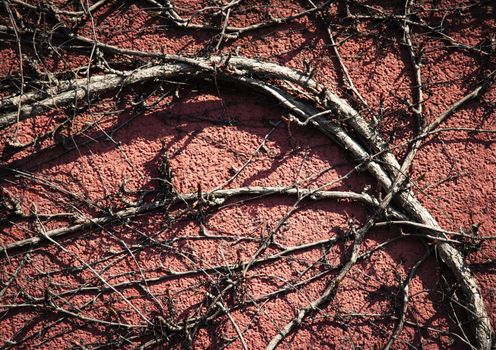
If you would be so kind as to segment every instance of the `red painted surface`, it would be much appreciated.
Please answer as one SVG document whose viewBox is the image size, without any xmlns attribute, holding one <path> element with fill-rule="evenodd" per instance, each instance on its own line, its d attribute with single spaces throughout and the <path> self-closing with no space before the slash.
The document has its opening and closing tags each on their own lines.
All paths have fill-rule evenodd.
<svg viewBox="0 0 496 350">
<path fill-rule="evenodd" d="M 174 184 L 179 193 L 208 191 L 222 185 L 247 161 L 276 122 L 286 115 L 275 103 L 261 96 L 226 84 L 203 83 L 179 90 L 180 99 L 167 98 L 154 110 L 132 120 L 129 111 L 121 112 L 140 91 L 148 91 L 149 86 L 136 86 L 122 92 L 123 101 L 115 108 L 113 94 L 109 94 L 78 118 L 73 130 L 102 117 L 101 128 L 94 129 L 78 141 L 85 141 L 130 120 L 128 124 L 111 135 L 115 142 L 99 140 L 62 155 L 64 139 L 59 135 L 40 144 L 50 149 L 31 157 L 32 147 L 7 161 L 63 188 L 73 195 L 64 195 L 34 181 L 14 179 L 3 187 L 20 200 L 26 212 L 36 207 L 39 213 L 63 212 L 71 201 L 87 216 L 98 212 L 83 204 L 86 200 L 98 206 L 125 207 L 117 194 L 125 181 L 129 191 L 155 188 L 161 152 L 166 148 L 174 174 Z M 412 177 L 418 197 L 445 229 L 457 231 L 480 223 L 480 235 L 494 235 L 496 210 L 495 189 L 496 149 L 494 136 L 448 132 L 427 142 L 416 157 Z M 396 297 L 399 276 L 403 279 L 423 253 L 422 244 L 411 238 L 394 243 L 354 267 L 339 289 L 334 302 L 311 319 L 285 342 L 282 348 L 382 348 L 395 324 L 390 318 L 370 320 L 346 317 L 350 313 L 380 314 L 391 310 L 392 299 Z M 339 179 L 354 167 L 353 159 L 317 131 L 282 122 L 270 136 L 264 149 L 255 155 L 254 160 L 228 187 L 300 184 L 307 187 L 361 191 L 369 184 L 375 193 L 376 183 L 365 173 L 354 174 L 348 179 Z M 73 253 L 89 263 L 111 256 L 112 252 L 137 243 L 142 235 L 162 240 L 199 235 L 198 223 L 188 218 L 170 228 L 164 227 L 164 213 L 154 213 L 121 226 L 92 231 L 59 241 L 70 253 L 50 244 L 32 253 L 17 281 L 17 290 L 25 289 L 38 298 L 48 289 L 61 292 L 86 281 L 98 281 L 90 271 L 59 272 L 62 267 L 80 265 Z M 339 48 L 358 90 L 375 110 L 382 99 L 385 112 L 384 133 L 393 145 L 401 145 L 416 126 L 412 116 L 405 114 L 401 100 L 412 96 L 411 69 L 405 52 L 392 37 L 400 35 L 389 27 L 357 25 L 358 33 Z M 240 55 L 272 61 L 303 70 L 307 61 L 315 68 L 315 78 L 346 97 L 337 62 L 332 55 L 323 29 L 303 18 L 290 25 L 260 30 L 223 47 L 225 54 L 238 48 Z M 163 19 L 151 17 L 140 5 L 126 4 L 104 7 L 95 13 L 97 39 L 127 48 L 190 55 L 201 54 L 208 45 L 216 45 L 209 34 L 162 28 Z M 168 269 L 179 271 L 251 258 L 259 244 L 242 240 L 238 242 L 203 238 L 198 240 L 177 240 L 170 251 L 151 247 L 114 263 L 101 274 L 114 284 L 139 277 L 139 267 L 150 277 L 164 276 Z M 479 61 L 466 53 L 447 50 L 419 36 L 425 43 L 426 58 L 422 70 L 425 85 L 425 115 L 431 121 L 467 92 L 476 81 Z M 324 239 L 363 221 L 369 211 L 355 203 L 325 201 L 306 203 L 275 236 L 278 243 L 292 246 Z M 237 200 L 227 202 L 225 209 L 208 215 L 204 226 L 210 234 L 258 237 L 268 231 L 294 205 L 294 199 L 278 196 L 242 203 Z M 320 295 L 333 274 L 265 304 L 262 310 L 252 307 L 231 313 L 240 329 L 252 324 L 244 336 L 250 348 L 261 349 L 294 315 L 295 311 Z M 456 331 L 456 324 L 449 318 L 448 305 L 437 291 L 441 282 L 436 256 L 430 257 L 409 286 L 412 299 L 407 319 L 430 327 Z M 242 287 L 254 298 L 278 289 L 322 255 L 318 248 L 257 268 Z M 165 303 L 166 295 L 173 297 L 177 318 L 190 316 L 203 296 L 210 277 L 201 275 L 167 280 L 148 286 Z M 84 321 L 63 321 L 46 332 L 47 343 L 27 342 L 26 347 L 58 349 L 100 341 L 107 336 L 104 326 L 87 325 Z M 496 323 L 496 277 L 493 264 L 483 263 L 496 258 L 494 242 L 486 241 L 480 250 L 467 258 L 479 282 L 491 316 Z M 481 102 L 472 102 L 447 120 L 443 127 L 473 127 L 495 129 L 496 112 L 487 112 L 496 99 L 496 88 L 492 87 Z M 35 309 L 0 317 L 0 341 L 32 334 L 58 319 L 39 318 Z M 83 312 L 84 316 L 137 324 L 143 321 L 116 294 L 107 294 Z M 450 35 L 473 46 L 496 29 L 494 18 L 474 10 L 473 16 L 459 19 Z M 406 326 L 395 348 L 406 349 L 409 343 L 429 349 L 465 348 L 448 335 Z M 218 348 L 223 338 L 237 335 L 227 317 L 221 317 L 208 328 L 201 329 L 194 348 Z M 19 134 L 22 143 L 54 124 L 58 111 L 21 123 Z M 135 287 L 121 290 L 150 319 L 161 313 L 160 307 Z M 65 69 L 89 63 L 87 56 L 70 55 L 47 61 L 49 69 Z M 8 46 L 0 51 L 0 75 L 16 71 L 16 49 Z M 364 250 L 399 234 L 398 228 L 371 231 L 364 244 Z M 0 231 L 0 243 L 5 244 L 33 235 L 23 226 Z M 264 12 L 256 8 L 231 19 L 239 26 L 260 22 Z M 301 10 L 298 4 L 280 0 L 270 12 L 279 18 Z M 328 264 L 339 264 L 348 245 L 340 243 L 327 252 Z M 205 5 L 194 1 L 173 1 L 184 16 Z M 10 275 L 20 263 L 21 255 L 2 260 L 4 277 Z M 91 300 L 95 294 L 87 293 L 66 297 L 79 306 Z M 195 252 L 200 262 L 193 262 L 178 253 Z M 46 230 L 68 224 L 62 220 L 46 223 Z M 89 21 L 79 33 L 92 35 Z M 400 146 L 393 151 L 401 157 L 406 149 Z M 25 329 L 19 329 L 30 317 L 34 321 Z M 228 347 L 235 350 L 241 346 L 238 340 Z M 1 303 L 16 302 L 12 294 Z M 95 267 L 102 270 L 109 262 L 100 262 Z M 4 138 L 14 131 L 10 128 L 1 134 Z M 52 270 L 50 277 L 40 275 Z M 131 194 L 124 200 L 136 200 Z M 181 347 L 171 341 L 169 347 Z M 316 265 L 313 272 L 325 267 Z M 124 274 L 136 270 L 133 276 Z"/>
</svg>

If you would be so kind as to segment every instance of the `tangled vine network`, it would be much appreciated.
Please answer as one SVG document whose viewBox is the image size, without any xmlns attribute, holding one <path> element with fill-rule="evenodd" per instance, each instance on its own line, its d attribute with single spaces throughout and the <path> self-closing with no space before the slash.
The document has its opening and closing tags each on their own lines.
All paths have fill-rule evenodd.
<svg viewBox="0 0 496 350">
<path fill-rule="evenodd" d="M 97 0 L 2 0 L 0 12 L 0 344 L 3 349 L 195 348 L 228 349 L 322 348 L 366 349 L 492 349 L 496 312 L 494 224 L 496 201 L 494 196 L 496 96 L 496 9 L 492 1 L 218 0 Z"/>
</svg>

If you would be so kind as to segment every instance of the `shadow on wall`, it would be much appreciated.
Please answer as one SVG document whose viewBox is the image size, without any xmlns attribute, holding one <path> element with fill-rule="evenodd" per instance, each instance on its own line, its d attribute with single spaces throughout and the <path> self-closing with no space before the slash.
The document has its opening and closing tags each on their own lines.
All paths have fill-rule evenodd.
<svg viewBox="0 0 496 350">
<path fill-rule="evenodd" d="M 96 141 L 68 152 L 59 145 L 13 161 L 17 168 L 31 172 L 45 183 L 26 178 L 14 178 L 5 187 L 20 199 L 26 210 L 34 203 L 43 213 L 77 211 L 94 215 L 106 215 L 123 207 L 127 194 L 122 192 L 125 183 L 129 201 L 137 200 L 140 191 L 157 189 L 166 151 L 174 177 L 173 182 L 179 193 L 211 190 L 226 183 L 247 161 L 251 163 L 227 186 L 290 186 L 299 182 L 301 186 L 314 188 L 327 184 L 328 189 L 362 191 L 371 181 L 367 174 L 355 173 L 343 179 L 353 168 L 353 162 L 335 145 L 315 131 L 280 122 L 281 112 L 277 106 L 257 95 L 244 95 L 237 91 L 226 92 L 221 89 L 222 101 L 217 97 L 203 92 L 185 94 L 180 101 L 170 101 L 159 109 L 135 118 L 129 110 L 118 114 L 105 128 L 89 131 L 73 139 L 78 143 L 92 138 Z M 215 268 L 227 264 L 233 266 L 252 260 L 270 232 L 275 232 L 271 243 L 260 258 L 267 258 L 281 250 L 339 236 L 365 220 L 368 209 L 349 202 L 305 202 L 281 225 L 281 220 L 292 208 L 296 199 L 282 196 L 263 198 L 234 198 L 217 208 L 178 206 L 164 212 L 156 212 L 64 238 L 59 241 L 65 250 L 50 244 L 33 251 L 22 273 L 29 281 L 29 286 L 21 282 L 17 287 L 42 301 L 49 289 L 51 299 L 64 301 L 59 308 L 74 311 L 76 306 L 84 317 L 136 325 L 142 321 L 123 299 L 84 267 L 90 263 L 109 284 L 118 285 L 126 299 L 155 321 L 158 316 L 180 322 L 191 317 L 201 310 L 210 294 L 226 288 L 226 278 L 239 278 L 239 268 Z M 351 242 L 345 239 L 333 245 L 320 244 L 287 256 L 255 265 L 242 282 L 223 302 L 236 309 L 241 300 L 246 305 L 233 312 L 235 319 L 245 326 L 255 320 L 248 333 L 256 347 L 266 341 L 265 337 L 294 316 L 294 310 L 305 306 L 322 292 L 348 256 Z M 398 302 L 398 282 L 422 254 L 422 246 L 413 240 L 405 239 L 389 245 L 372 258 L 356 266 L 337 294 L 324 320 L 314 319 L 293 335 L 294 344 L 304 345 L 308 334 L 313 340 L 318 332 L 334 339 L 360 338 L 355 341 L 366 346 L 368 337 L 379 345 L 392 324 L 391 318 L 366 322 L 343 314 L 364 313 L 368 310 L 383 314 L 393 314 Z M 6 336 L 20 340 L 46 327 L 48 336 L 63 339 L 78 336 L 99 341 L 107 336 L 113 339 L 123 332 L 79 318 L 72 320 L 64 311 L 41 307 L 32 319 L 33 309 L 4 313 L 0 322 L 7 324 Z M 450 322 L 446 315 L 446 306 L 434 303 L 430 291 L 438 282 L 433 258 L 420 273 L 412 289 L 420 295 L 411 312 L 433 323 Z M 218 334 L 232 332 L 230 320 L 219 316 L 198 338 L 206 348 L 214 348 L 225 340 Z M 4 244 L 34 233 L 36 225 L 26 220 L 23 232 L 2 228 Z M 374 230 L 364 246 L 368 249 L 397 235 L 397 230 Z M 20 255 L 11 258 L 10 270 L 17 268 L 23 259 Z M 71 223 L 55 220 L 44 224 L 48 229 Z M 263 297 L 284 288 L 275 300 Z M 20 332 L 14 325 L 25 322 L 30 319 Z M 35 166 L 39 158 L 52 160 Z M 249 298 L 261 301 L 250 306 Z M 171 336 L 169 345 L 179 341 Z M 152 193 L 144 200 L 151 200 L 156 195 Z M 68 333 L 67 328 L 74 330 L 73 336 Z"/>
</svg>

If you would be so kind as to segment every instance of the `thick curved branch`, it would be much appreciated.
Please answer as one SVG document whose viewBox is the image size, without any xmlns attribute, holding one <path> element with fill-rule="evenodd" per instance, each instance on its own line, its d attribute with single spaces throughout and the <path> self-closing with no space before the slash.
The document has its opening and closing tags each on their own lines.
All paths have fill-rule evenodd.
<svg viewBox="0 0 496 350">
<path fill-rule="evenodd" d="M 311 124 L 333 138 L 360 162 L 367 161 L 365 167 L 379 182 L 388 193 L 397 192 L 396 186 L 390 178 L 400 179 L 405 177 L 415 152 L 411 152 L 401 167 L 392 153 L 388 151 L 387 146 L 383 139 L 373 131 L 363 117 L 344 100 L 322 85 L 300 72 L 275 64 L 239 57 L 212 57 L 207 60 L 198 60 L 172 55 L 161 55 L 150 53 L 144 53 L 150 56 L 159 56 L 174 63 L 145 68 L 119 75 L 111 75 L 92 78 L 88 84 L 31 105 L 23 108 L 21 116 L 26 118 L 61 105 L 70 103 L 75 99 L 81 99 L 88 94 L 101 93 L 121 86 L 165 77 L 169 79 L 181 75 L 197 73 L 217 73 L 224 79 L 233 80 L 250 86 L 279 100 L 283 106 L 304 120 L 311 118 Z M 490 350 L 493 332 L 481 294 L 475 279 L 465 264 L 463 257 L 459 251 L 445 241 L 437 245 L 439 255 L 456 277 L 468 301 L 468 308 L 472 314 L 473 324 L 477 345 L 480 349 Z M 254 76 L 264 79 L 279 79 L 294 83 L 313 93 L 317 98 L 321 96 L 320 104 L 333 112 L 340 122 L 345 123 L 362 137 L 358 143 L 339 125 L 323 115 L 313 118 L 319 112 L 316 108 L 300 102 L 283 91 L 263 81 L 251 77 Z M 414 196 L 410 189 L 396 193 L 397 200 L 408 214 L 418 222 L 439 229 L 438 223 Z M 0 117 L 0 129 L 16 122 L 15 115 L 11 113 Z M 102 48 L 116 52 L 120 51 L 105 44 Z M 373 159 L 380 156 L 381 165 Z M 475 95 L 479 96 L 480 89 Z"/>
</svg>

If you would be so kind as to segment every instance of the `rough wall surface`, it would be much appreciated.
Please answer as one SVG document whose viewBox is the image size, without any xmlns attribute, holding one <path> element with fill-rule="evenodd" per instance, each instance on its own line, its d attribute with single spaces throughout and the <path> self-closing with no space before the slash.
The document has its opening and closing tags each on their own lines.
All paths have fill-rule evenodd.
<svg viewBox="0 0 496 350">
<path fill-rule="evenodd" d="M 4 348 L 66 349 L 127 348 L 263 349 L 298 312 L 320 296 L 348 259 L 354 242 L 350 234 L 363 225 L 375 209 L 348 199 L 315 200 L 298 194 L 246 194 L 214 203 L 206 194 L 216 190 L 250 187 L 271 187 L 367 193 L 381 200 L 387 192 L 345 151 L 332 140 L 308 125 L 299 125 L 277 101 L 236 83 L 223 80 L 219 77 L 180 76 L 166 82 L 158 79 L 123 87 L 45 111 L 1 130 L 0 245 L 6 247 L 32 237 L 42 237 L 40 244 L 14 249 L 4 249 L 0 258 L 0 346 Z M 138 51 L 207 58 L 213 55 L 247 57 L 280 64 L 307 73 L 358 108 L 383 136 L 401 163 L 419 124 L 415 113 L 417 86 L 402 25 L 410 23 L 416 60 L 421 63 L 423 120 L 426 126 L 475 88 L 495 69 L 496 11 L 490 2 L 433 1 L 407 4 L 410 14 L 406 23 L 404 2 L 352 2 L 326 5 L 323 11 L 312 11 L 312 1 L 106 1 L 85 13 L 90 4 L 59 0 L 36 2 L 5 1 L 0 26 L 17 26 L 16 34 L 0 27 L 0 95 L 4 102 L 12 95 L 56 88 L 58 82 L 129 71 L 162 63 L 159 57 L 149 58 L 107 51 L 95 42 Z M 317 309 L 280 343 L 280 348 L 379 349 L 386 346 L 401 318 L 403 323 L 392 349 L 466 349 L 475 344 L 462 291 L 436 253 L 436 240 L 426 239 L 420 229 L 409 226 L 379 224 L 367 233 L 360 249 L 371 253 L 357 262 L 338 286 L 330 302 Z M 491 238 L 496 233 L 496 138 L 496 86 L 488 84 L 483 95 L 461 106 L 420 146 L 408 176 L 412 190 L 448 234 L 442 237 L 466 255 L 466 265 L 474 273 L 492 323 L 496 322 L 496 245 Z M 45 238 L 46 232 L 75 225 L 89 218 L 110 217 L 122 210 L 155 201 L 166 203 L 155 210 L 130 217 L 121 217 L 52 239 Z M 302 100 L 323 108 L 308 92 L 289 82 L 273 82 Z M 368 107 L 362 106 L 349 86 L 342 64 Z M 408 281 L 408 308 L 403 313 L 404 281 Z M 196 200 L 166 200 L 178 195 L 196 194 Z M 23 106 L 16 103 L 1 110 L 2 116 Z M 90 42 L 63 37 L 70 30 Z M 188 22 L 174 21 L 168 6 Z M 260 23 L 272 23 L 262 28 L 248 27 Z M 83 11 L 75 15 L 61 11 Z"/>
</svg>

